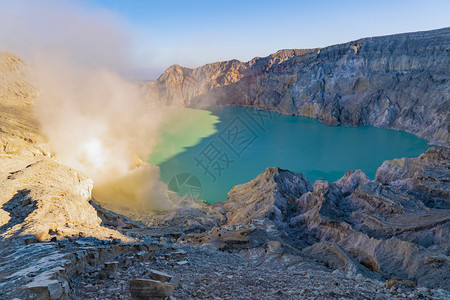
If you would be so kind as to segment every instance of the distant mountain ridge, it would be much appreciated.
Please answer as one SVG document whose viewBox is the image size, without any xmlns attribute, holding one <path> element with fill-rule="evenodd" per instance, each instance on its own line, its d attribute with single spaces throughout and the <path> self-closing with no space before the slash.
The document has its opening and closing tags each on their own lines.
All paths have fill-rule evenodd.
<svg viewBox="0 0 450 300">
<path fill-rule="evenodd" d="M 233 60 L 208 64 L 194 69 L 190 69 L 175 65 L 170 67 L 155 81 L 147 83 L 143 88 L 148 98 L 176 105 L 204 107 L 212 105 L 229 105 L 250 106 L 287 114 L 304 115 L 317 118 L 322 122 L 329 125 L 348 125 L 352 126 L 371 125 L 379 127 L 399 129 L 413 133 L 436 144 L 448 146 L 450 142 L 448 132 L 450 104 L 450 68 L 450 27 L 436 30 L 367 38 L 318 49 L 292 50 L 281 50 L 267 57 L 253 59 L 248 62 Z"/>
</svg>

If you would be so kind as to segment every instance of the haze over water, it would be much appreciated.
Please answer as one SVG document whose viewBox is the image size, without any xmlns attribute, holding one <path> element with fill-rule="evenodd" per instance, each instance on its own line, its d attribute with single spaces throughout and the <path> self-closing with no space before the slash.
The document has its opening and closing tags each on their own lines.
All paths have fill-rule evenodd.
<svg viewBox="0 0 450 300">
<path fill-rule="evenodd" d="M 318 179 L 324 179 L 332 182 L 338 180 L 349 170 L 362 169 L 372 180 L 378 167 L 386 160 L 404 157 L 416 157 L 429 148 L 427 141 L 405 132 L 368 126 L 356 127 L 329 127 L 312 118 L 299 116 L 292 116 L 240 107 L 222 107 L 212 110 L 212 115 L 204 111 L 200 112 L 204 118 L 198 118 L 199 126 L 182 127 L 177 125 L 175 120 L 168 132 L 177 127 L 176 138 L 166 138 L 148 162 L 160 165 L 162 180 L 172 188 L 176 174 L 188 173 L 195 176 L 201 184 L 193 183 L 194 187 L 201 185 L 200 199 L 213 203 L 227 199 L 227 193 L 233 186 L 247 182 L 253 179 L 268 167 L 278 167 L 301 173 L 313 182 Z M 212 124 L 216 122 L 215 116 L 220 117 L 215 130 L 203 129 L 201 124 Z M 178 146 L 189 140 L 191 147 L 185 148 Z M 177 178 L 176 185 L 183 185 L 179 178 L 187 178 L 185 175 Z M 199 141 L 195 146 L 191 141 Z M 205 139 L 198 138 L 209 134 Z M 172 149 L 170 153 L 164 149 Z"/>
</svg>

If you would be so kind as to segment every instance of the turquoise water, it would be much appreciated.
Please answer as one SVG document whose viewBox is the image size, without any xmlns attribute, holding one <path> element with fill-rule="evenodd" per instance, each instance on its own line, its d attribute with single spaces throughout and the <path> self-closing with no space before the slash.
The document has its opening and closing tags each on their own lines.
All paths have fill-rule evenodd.
<svg viewBox="0 0 450 300">
<path fill-rule="evenodd" d="M 164 109 L 160 108 L 161 112 L 165 117 L 165 121 L 159 133 L 159 140 L 152 152 L 147 159 L 150 164 L 158 165 L 178 154 L 184 152 L 187 148 L 198 144 L 202 138 L 212 135 L 216 132 L 216 127 L 215 125 L 218 121 L 218 117 L 214 115 L 209 111 L 182 107 L 169 107 Z"/>
<path fill-rule="evenodd" d="M 418 156 L 428 148 L 427 141 L 405 132 L 368 126 L 356 127 L 329 127 L 312 118 L 297 116 L 292 116 L 240 107 L 223 107 L 212 110 L 212 114 L 219 117 L 220 122 L 216 124 L 216 132 L 202 140 L 197 144 L 159 164 L 162 179 L 172 189 L 181 194 L 195 190 L 193 197 L 213 203 L 227 199 L 227 193 L 233 186 L 250 181 L 267 168 L 276 166 L 303 174 L 312 181 L 322 178 L 329 181 L 335 181 L 344 175 L 347 170 L 361 169 L 372 179 L 383 161 L 395 158 Z M 187 128 L 186 135 L 192 135 L 191 129 Z"/>
</svg>

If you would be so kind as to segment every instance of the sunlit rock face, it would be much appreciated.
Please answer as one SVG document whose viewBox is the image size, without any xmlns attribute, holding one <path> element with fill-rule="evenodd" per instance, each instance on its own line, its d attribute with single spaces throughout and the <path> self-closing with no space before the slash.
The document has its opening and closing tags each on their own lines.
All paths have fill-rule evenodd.
<svg viewBox="0 0 450 300">
<path fill-rule="evenodd" d="M 230 61 L 206 65 L 196 69 L 189 69 L 178 66 L 172 66 L 157 80 L 146 85 L 144 89 L 150 98 L 155 96 L 168 103 L 176 103 L 181 105 L 204 106 L 217 104 L 251 106 L 288 114 L 305 115 L 317 118 L 323 123 L 331 125 L 370 125 L 404 130 L 430 140 L 437 144 L 448 145 L 449 141 L 448 129 L 450 76 L 448 69 L 450 58 L 448 51 L 450 44 L 450 27 L 444 29 L 379 37 L 368 38 L 315 50 L 284 50 L 264 58 L 256 58 L 249 62 Z"/>
<path fill-rule="evenodd" d="M 195 69 L 191 69 L 176 65 L 170 67 L 155 81 L 147 83 L 143 89 L 145 95 L 151 100 L 174 105 L 207 107 L 221 99 L 209 98 L 202 99 L 200 96 L 213 90 L 227 86 L 242 86 L 244 89 L 246 84 L 253 83 L 256 79 L 255 75 L 266 72 L 294 56 L 316 51 L 318 49 L 285 49 L 263 58 L 257 57 L 248 62 L 243 62 L 236 60 L 212 63 Z M 244 94 L 248 91 L 240 90 L 234 96 L 244 95 L 244 99 L 228 99 L 229 103 L 233 103 L 237 105 L 243 104 L 248 96 Z"/>
<path fill-rule="evenodd" d="M 36 94 L 34 87 L 28 82 L 26 74 L 29 67 L 22 59 L 8 52 L 0 52 L 0 150 L 0 154 L 5 155 L 13 155 L 17 154 L 30 155 L 42 155 L 50 152 L 45 138 L 39 130 L 38 122 L 33 113 L 33 99 Z"/>
<path fill-rule="evenodd" d="M 33 236 L 38 240 L 47 241 L 53 238 L 61 239 L 69 237 L 90 236 L 102 239 L 108 239 L 119 238 L 125 241 L 133 241 L 128 237 L 124 236 L 117 231 L 101 226 L 101 219 L 97 216 L 97 212 L 89 202 L 93 185 L 93 181 L 80 172 L 57 162 L 50 155 L 50 148 L 45 137 L 40 131 L 39 124 L 34 113 L 34 103 L 36 95 L 36 87 L 31 84 L 27 76 L 28 66 L 19 58 L 13 54 L 1 52 L 0 57 L 0 240 L 11 238 L 22 238 L 26 236 Z M 87 145 L 91 150 L 95 150 L 96 145 Z"/>
</svg>

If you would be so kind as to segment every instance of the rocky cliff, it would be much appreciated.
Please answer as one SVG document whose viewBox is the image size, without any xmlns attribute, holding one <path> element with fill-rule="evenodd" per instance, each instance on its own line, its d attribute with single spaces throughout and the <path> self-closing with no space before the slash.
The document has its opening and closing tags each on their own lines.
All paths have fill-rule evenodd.
<svg viewBox="0 0 450 300">
<path fill-rule="evenodd" d="M 379 169 L 375 181 L 370 181 L 362 171 L 350 171 L 342 178 L 334 183 L 318 180 L 312 185 L 303 175 L 276 168 L 270 168 L 250 182 L 233 188 L 228 194 L 228 201 L 218 203 L 214 206 L 225 214 L 227 226 L 245 224 L 265 232 L 267 240 L 276 240 L 293 245 L 311 257 L 343 271 L 375 278 L 379 276 L 386 278 L 399 277 L 413 281 L 420 285 L 449 288 L 447 284 L 450 263 L 448 259 L 450 218 L 450 207 L 448 202 L 450 189 L 448 182 L 450 171 L 448 167 L 449 150 L 432 148 L 418 158 L 409 159 L 408 163 L 402 163 L 397 160 L 385 162 Z M 439 162 L 435 160 L 440 156 L 446 157 Z"/>
<path fill-rule="evenodd" d="M 302 50 L 283 50 L 264 58 L 256 58 L 246 63 L 235 60 L 211 64 L 194 69 L 188 69 L 176 65 L 169 68 L 155 82 L 150 82 L 144 86 L 144 91 L 147 96 L 168 103 L 193 106 L 226 105 L 251 106 L 287 114 L 311 116 L 328 125 L 347 125 L 351 126 L 372 125 L 379 127 L 393 128 L 411 132 L 436 144 L 448 145 L 450 141 L 448 131 L 450 104 L 450 70 L 450 27 L 437 30 L 368 38 L 318 49 Z"/>
</svg>

